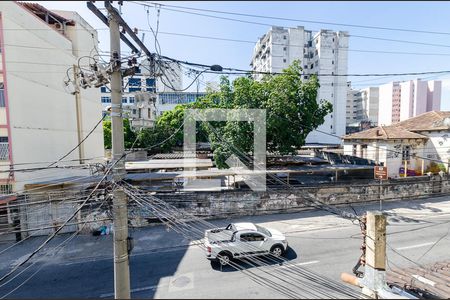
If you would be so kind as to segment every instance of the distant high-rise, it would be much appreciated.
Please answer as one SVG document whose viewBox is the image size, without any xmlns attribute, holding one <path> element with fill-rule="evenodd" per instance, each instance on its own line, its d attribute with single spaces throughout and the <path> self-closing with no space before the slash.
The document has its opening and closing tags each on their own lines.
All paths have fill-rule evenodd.
<svg viewBox="0 0 450 300">
<path fill-rule="evenodd" d="M 440 111 L 441 89 L 441 81 L 422 81 L 418 79 L 404 82 L 401 83 L 401 88 L 402 92 L 401 96 L 400 115 L 400 121 L 402 121 L 429 111 Z"/>
<path fill-rule="evenodd" d="M 378 125 L 388 125 L 402 121 L 419 115 L 425 112 L 432 111 L 440 111 L 441 91 L 441 81 L 423 81 L 419 79 L 402 82 L 392 82 L 379 86 L 379 98 Z"/>
<path fill-rule="evenodd" d="M 258 40 L 254 48 L 251 66 L 254 71 L 278 73 L 289 66 L 295 60 L 300 59 L 304 74 L 303 78 L 307 80 L 312 73 L 318 75 L 320 85 L 317 100 L 325 99 L 332 103 L 334 111 L 325 117 L 325 123 L 317 128 L 325 133 L 314 131 L 309 134 L 306 140 L 307 144 L 340 144 L 340 136 L 345 134 L 346 121 L 347 81 L 346 76 L 332 76 L 336 74 L 347 74 L 348 33 L 344 32 L 336 32 L 329 30 L 321 30 L 315 34 L 301 26 L 295 28 L 273 27 Z M 261 79 L 263 75 L 255 74 L 254 79 Z"/>
</svg>

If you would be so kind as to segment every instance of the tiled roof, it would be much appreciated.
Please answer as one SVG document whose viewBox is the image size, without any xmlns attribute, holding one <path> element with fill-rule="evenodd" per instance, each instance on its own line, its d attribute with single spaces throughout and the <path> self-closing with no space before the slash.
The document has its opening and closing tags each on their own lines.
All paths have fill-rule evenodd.
<svg viewBox="0 0 450 300">
<path fill-rule="evenodd" d="M 343 139 L 364 139 L 379 140 L 402 139 L 426 139 L 429 137 L 419 134 L 403 129 L 399 127 L 387 126 L 378 126 L 378 127 L 363 131 L 344 136 Z"/>
<path fill-rule="evenodd" d="M 450 118 L 450 111 L 430 111 L 432 112 L 427 112 L 419 115 L 415 117 L 397 123 L 390 126 L 400 127 L 407 130 L 412 131 L 419 131 L 442 130 L 447 130 L 450 128 L 444 124 L 444 118 Z"/>
<path fill-rule="evenodd" d="M 450 117 L 450 112 L 431 111 L 398 123 L 388 126 L 381 126 L 352 134 L 343 136 L 343 140 L 356 139 L 385 140 L 394 139 L 426 139 L 427 136 L 417 133 L 423 131 L 446 130 L 450 130 L 449 123 L 444 125 L 444 120 Z"/>
</svg>

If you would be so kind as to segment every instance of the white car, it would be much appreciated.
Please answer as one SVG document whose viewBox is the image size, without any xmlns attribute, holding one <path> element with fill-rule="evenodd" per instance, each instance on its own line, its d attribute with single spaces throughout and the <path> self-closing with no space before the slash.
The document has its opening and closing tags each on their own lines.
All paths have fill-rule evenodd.
<svg viewBox="0 0 450 300">
<path fill-rule="evenodd" d="M 211 229 L 205 231 L 206 247 L 207 251 L 206 255 L 207 259 L 219 261 L 221 265 L 228 265 L 232 259 L 236 259 L 260 255 L 272 254 L 273 256 L 280 257 L 286 252 L 288 245 L 286 238 L 280 231 L 273 229 L 267 228 L 251 223 L 230 223 L 227 227 Z"/>
</svg>

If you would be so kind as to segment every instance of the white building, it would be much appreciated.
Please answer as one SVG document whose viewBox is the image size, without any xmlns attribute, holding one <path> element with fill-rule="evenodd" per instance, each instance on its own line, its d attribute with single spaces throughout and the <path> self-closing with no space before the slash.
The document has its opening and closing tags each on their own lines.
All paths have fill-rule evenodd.
<svg viewBox="0 0 450 300">
<path fill-rule="evenodd" d="M 306 140 L 306 144 L 340 144 L 340 137 L 334 137 L 328 134 L 340 136 L 345 135 L 347 93 L 346 76 L 332 76 L 336 74 L 347 74 L 348 33 L 344 32 L 336 32 L 328 30 L 322 30 L 314 34 L 300 26 L 296 28 L 286 28 L 274 26 L 262 37 L 258 40 L 254 48 L 251 65 L 254 71 L 279 73 L 295 60 L 300 59 L 305 74 L 304 79 L 308 79 L 309 74 L 317 74 L 321 85 L 318 95 L 317 100 L 325 99 L 331 102 L 333 106 L 333 112 L 325 117 L 325 122 L 318 129 L 329 134 L 314 131 L 309 134 Z M 255 74 L 255 79 L 260 79 L 263 75 Z"/>
<path fill-rule="evenodd" d="M 159 66 L 156 71 L 159 75 L 156 80 L 150 73 L 148 60 L 143 60 L 136 73 L 132 76 L 123 78 L 123 86 L 122 103 L 124 111 L 130 118 L 135 120 L 136 127 L 146 127 L 142 124 L 147 124 L 147 117 L 151 115 L 159 115 L 162 111 L 169 110 L 164 106 L 159 106 L 157 101 L 159 93 L 174 92 L 182 89 L 183 84 L 181 68 L 176 63 L 166 63 L 163 72 Z M 104 86 L 100 88 L 101 94 L 101 101 L 104 115 L 107 109 L 111 104 L 111 96 L 109 86 Z M 137 106 L 136 99 L 136 94 L 141 94 L 144 93 L 153 93 L 152 98 L 152 104 L 140 102 Z M 149 109 L 154 110 L 153 112 L 143 112 Z"/>
<path fill-rule="evenodd" d="M 379 86 L 379 99 L 378 124 L 381 125 L 390 125 L 419 115 L 426 112 L 440 110 L 441 94 L 441 81 L 423 81 L 419 79 L 402 82 L 392 82 Z"/>
<path fill-rule="evenodd" d="M 402 121 L 429 111 L 440 110 L 441 90 L 441 81 L 422 81 L 419 79 L 400 83 L 402 91 L 400 105 L 400 116 L 399 121 Z"/>
<path fill-rule="evenodd" d="M 406 165 L 408 176 L 425 174 L 429 171 L 432 163 L 440 164 L 448 173 L 450 160 L 450 137 L 450 112 L 431 111 L 389 126 L 380 126 L 364 131 L 351 134 L 343 137 L 344 143 L 344 154 L 355 156 L 376 161 L 385 165 L 388 169 L 388 176 L 393 177 L 397 177 L 404 176 L 404 170 Z"/>
<path fill-rule="evenodd" d="M 76 96 L 65 90 L 63 83 L 69 69 L 78 63 L 79 57 L 89 55 L 94 47 L 98 44 L 96 31 L 75 12 L 52 12 L 37 4 L 6 1 L 0 3 L 0 46 L 1 52 L 0 95 L 0 171 L 9 170 L 11 164 L 32 163 L 23 167 L 46 167 L 51 162 L 56 161 L 76 146 L 101 119 L 102 111 L 99 101 L 100 94 L 98 89 L 82 89 Z M 20 191 L 27 183 L 77 175 L 90 175 L 88 170 L 60 168 L 29 172 L 0 173 L 1 188 L 3 192 L 9 190 Z M 78 165 L 88 159 L 96 158 L 87 162 L 102 161 L 104 156 L 103 130 L 101 124 L 78 149 L 65 158 L 59 165 Z"/>
<path fill-rule="evenodd" d="M 377 125 L 378 123 L 379 100 L 379 88 L 377 87 L 367 87 L 369 88 L 362 89 L 360 90 L 361 94 L 363 111 L 364 119 L 370 121 L 372 124 Z"/>
<path fill-rule="evenodd" d="M 389 125 L 396 121 L 400 116 L 400 110 L 401 88 L 399 82 L 392 82 L 379 86 L 379 109 L 377 113 L 378 117 L 378 125 Z"/>
<path fill-rule="evenodd" d="M 348 126 L 349 124 L 361 121 L 366 120 L 363 108 L 363 100 L 361 91 L 351 88 L 351 82 L 347 82 L 347 92 L 346 115 L 346 125 Z"/>
</svg>

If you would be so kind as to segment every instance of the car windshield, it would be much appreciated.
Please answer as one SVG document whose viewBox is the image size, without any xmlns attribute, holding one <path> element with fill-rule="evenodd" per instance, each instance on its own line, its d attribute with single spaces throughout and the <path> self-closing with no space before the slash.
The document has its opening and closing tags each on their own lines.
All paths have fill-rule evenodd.
<svg viewBox="0 0 450 300">
<path fill-rule="evenodd" d="M 256 227 L 258 232 L 262 233 L 270 237 L 272 236 L 270 232 L 270 231 L 263 227 L 255 224 Z"/>
</svg>

